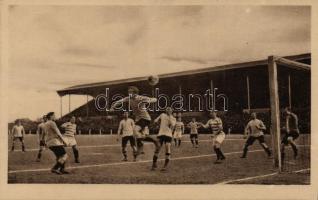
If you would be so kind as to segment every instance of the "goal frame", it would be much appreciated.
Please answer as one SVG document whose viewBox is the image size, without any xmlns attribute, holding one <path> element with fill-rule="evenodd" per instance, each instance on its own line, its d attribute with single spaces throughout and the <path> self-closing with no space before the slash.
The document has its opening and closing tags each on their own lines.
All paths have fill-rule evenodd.
<svg viewBox="0 0 318 200">
<path fill-rule="evenodd" d="M 311 68 L 310 65 L 291 60 L 273 55 L 268 57 L 268 73 L 269 83 L 270 105 L 270 111 L 271 121 L 270 132 L 272 136 L 272 144 L 274 167 L 278 168 L 278 172 L 281 173 L 282 171 L 281 147 L 281 140 L 280 117 L 280 108 L 278 88 L 278 64 L 287 67 L 294 69 L 301 70 L 310 71 Z"/>
</svg>

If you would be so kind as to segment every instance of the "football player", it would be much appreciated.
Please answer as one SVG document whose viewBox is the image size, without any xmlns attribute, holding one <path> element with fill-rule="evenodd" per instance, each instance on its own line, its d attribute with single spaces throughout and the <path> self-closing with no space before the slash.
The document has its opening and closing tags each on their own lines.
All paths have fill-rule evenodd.
<svg viewBox="0 0 318 200">
<path fill-rule="evenodd" d="M 65 150 L 64 146 L 67 145 L 67 142 L 62 135 L 55 122 L 55 114 L 54 112 L 50 112 L 45 116 L 47 116 L 47 120 L 45 124 L 45 130 L 47 135 L 46 139 L 46 143 L 49 148 L 54 154 L 56 157 L 56 162 L 52 169 L 51 170 L 52 173 L 59 174 L 66 174 L 70 173 L 65 170 L 65 164 L 67 160 L 68 156 Z"/>
<path fill-rule="evenodd" d="M 162 145 L 165 145 L 165 162 L 163 168 L 162 167 L 161 171 L 166 171 L 168 164 L 170 160 L 171 155 L 171 151 L 172 133 L 173 129 L 175 125 L 176 121 L 173 115 L 172 114 L 172 109 L 171 107 L 167 107 L 166 109 L 166 113 L 163 113 L 158 116 L 154 121 L 155 123 L 159 123 L 160 120 L 160 127 L 158 135 L 158 138 L 160 143 L 160 147 L 162 147 Z M 154 170 L 157 166 L 156 164 L 155 164 L 152 169 Z"/>
<path fill-rule="evenodd" d="M 294 153 L 294 159 L 296 159 L 298 154 L 298 150 L 295 141 L 299 136 L 300 134 L 298 126 L 298 118 L 296 114 L 292 112 L 290 108 L 288 107 L 284 110 L 286 123 L 285 128 L 285 134 L 281 142 L 282 143 L 281 150 L 282 160 L 284 160 L 285 154 L 285 146 L 291 145 L 289 146 L 291 146 Z"/>
<path fill-rule="evenodd" d="M 187 126 L 189 129 L 190 127 L 190 138 L 192 145 L 194 148 L 198 148 L 199 143 L 198 140 L 198 132 L 199 124 L 200 123 L 196 122 L 196 118 L 192 118 L 192 120 Z"/>
<path fill-rule="evenodd" d="M 76 120 L 75 116 L 72 116 L 69 121 L 61 125 L 61 129 L 62 127 L 64 131 L 65 131 L 64 136 L 65 141 L 67 142 L 67 146 L 71 146 L 72 148 L 75 160 L 75 163 L 80 163 L 79 158 L 79 151 L 78 151 L 76 138 L 75 137 L 77 124 L 76 126 Z"/>
<path fill-rule="evenodd" d="M 38 126 L 37 130 L 39 145 L 39 150 L 38 152 L 36 161 L 39 162 L 40 162 L 42 154 L 42 152 L 45 148 L 46 144 L 45 143 L 46 138 L 44 137 L 46 136 L 45 131 L 45 123 L 47 120 L 45 115 L 41 118 L 41 122 Z"/>
<path fill-rule="evenodd" d="M 203 124 L 199 124 L 203 127 L 207 129 L 209 127 L 212 133 L 213 143 L 213 147 L 215 152 L 217 156 L 217 160 L 213 163 L 218 164 L 220 164 L 222 160 L 225 160 L 225 157 L 222 151 L 221 150 L 221 145 L 223 142 L 225 138 L 225 134 L 223 131 L 223 124 L 221 118 L 217 117 L 217 113 L 215 111 L 211 111 L 213 112 L 210 112 L 210 117 L 211 117 L 205 125 Z"/>
<path fill-rule="evenodd" d="M 258 141 L 263 148 L 266 153 L 267 153 L 268 157 L 271 157 L 271 152 L 264 139 L 264 135 L 263 131 L 266 130 L 266 126 L 264 124 L 261 120 L 257 119 L 257 115 L 255 112 L 251 114 L 251 119 L 245 128 L 244 134 L 246 138 L 247 134 L 248 136 L 243 149 L 243 153 L 241 157 L 242 158 L 246 158 L 247 153 L 248 151 L 248 147 L 253 144 L 255 140 L 259 140 Z"/>
<path fill-rule="evenodd" d="M 118 137 L 117 141 L 119 139 L 120 135 L 122 135 L 121 144 L 122 142 L 122 147 L 123 161 L 128 161 L 127 156 L 127 152 L 126 147 L 128 142 L 128 140 L 133 151 L 134 161 L 136 161 L 137 151 L 135 141 L 135 139 L 133 135 L 133 131 L 135 124 L 133 119 L 129 118 L 129 114 L 128 112 L 124 112 L 123 116 L 125 117 L 120 121 L 118 131 Z"/>
<path fill-rule="evenodd" d="M 16 120 L 11 132 L 12 132 L 12 144 L 11 151 L 14 151 L 15 145 L 15 141 L 18 140 L 21 142 L 22 146 L 22 152 L 25 152 L 25 146 L 24 141 L 25 131 L 20 120 Z"/>
<path fill-rule="evenodd" d="M 179 117 L 178 116 L 177 121 L 174 128 L 174 135 L 173 135 L 175 143 L 175 146 L 180 147 L 181 143 L 182 136 L 184 133 L 184 124 L 181 120 L 181 117 Z"/>
</svg>

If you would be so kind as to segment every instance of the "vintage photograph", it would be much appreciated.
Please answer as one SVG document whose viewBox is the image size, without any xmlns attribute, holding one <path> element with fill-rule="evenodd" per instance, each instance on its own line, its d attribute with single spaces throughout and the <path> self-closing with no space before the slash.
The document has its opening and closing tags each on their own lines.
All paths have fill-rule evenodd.
<svg viewBox="0 0 318 200">
<path fill-rule="evenodd" d="M 311 5 L 305 5 L 155 5 L 72 5 L 10 4 L 7 11 L 8 19 L 8 67 L 5 72 L 8 80 L 7 96 L 8 100 L 7 127 L 7 183 L 11 185 L 18 184 L 95 184 L 226 185 L 250 184 L 255 185 L 311 185 Z"/>
</svg>

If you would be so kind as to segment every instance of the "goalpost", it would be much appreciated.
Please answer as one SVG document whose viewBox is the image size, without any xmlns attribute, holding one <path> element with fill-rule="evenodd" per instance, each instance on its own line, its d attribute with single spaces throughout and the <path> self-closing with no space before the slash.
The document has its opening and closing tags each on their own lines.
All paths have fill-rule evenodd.
<svg viewBox="0 0 318 200">
<path fill-rule="evenodd" d="M 284 58 L 273 56 L 268 56 L 268 69 L 269 83 L 270 105 L 270 121 L 271 125 L 270 130 L 272 137 L 272 147 L 274 159 L 274 166 L 279 169 L 277 170 L 282 173 L 281 145 L 281 141 L 280 110 L 279 96 L 278 85 L 278 66 L 277 64 L 285 66 L 293 69 L 302 70 L 310 70 L 310 65 L 305 64 Z"/>
</svg>

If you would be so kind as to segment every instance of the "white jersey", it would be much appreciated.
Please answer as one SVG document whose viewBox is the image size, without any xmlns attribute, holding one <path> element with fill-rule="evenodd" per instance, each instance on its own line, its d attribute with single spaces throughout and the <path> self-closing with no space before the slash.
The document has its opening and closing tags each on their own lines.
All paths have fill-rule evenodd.
<svg viewBox="0 0 318 200">
<path fill-rule="evenodd" d="M 67 122 L 61 125 L 61 127 L 65 129 L 65 134 L 63 135 L 70 137 L 75 137 L 76 131 L 76 125 L 75 123 Z"/>
<path fill-rule="evenodd" d="M 134 116 L 135 116 L 135 120 L 136 122 L 141 119 L 149 120 L 150 122 L 151 118 L 147 110 L 146 104 L 153 103 L 157 101 L 157 99 L 139 95 L 134 96 L 136 97 L 126 97 L 114 103 L 113 106 L 114 106 L 121 103 L 128 102 L 129 106 L 129 107 L 132 111 Z"/>
<path fill-rule="evenodd" d="M 121 134 L 122 132 L 123 137 L 128 136 L 132 136 L 135 123 L 134 125 L 134 120 L 130 119 L 132 118 L 126 118 L 128 119 L 124 119 L 120 121 L 118 130 L 118 134 Z"/>
<path fill-rule="evenodd" d="M 264 135 L 263 130 L 263 129 L 267 129 L 266 128 L 264 124 L 261 120 L 257 119 L 256 119 L 249 121 L 249 122 L 246 127 L 245 130 L 245 132 L 249 133 L 249 135 L 254 137 L 258 137 L 262 135 Z"/>
<path fill-rule="evenodd" d="M 25 133 L 24 128 L 21 124 L 20 126 L 18 125 L 14 125 L 12 129 L 12 133 L 13 137 L 23 137 Z"/>
<path fill-rule="evenodd" d="M 43 122 L 39 124 L 37 129 L 37 133 L 40 141 L 45 139 L 45 123 Z"/>
<path fill-rule="evenodd" d="M 166 135 L 167 136 L 172 137 L 172 131 L 174 126 L 176 122 L 176 120 L 171 114 L 170 116 L 165 113 L 163 113 L 160 115 L 155 120 L 155 122 L 158 122 L 160 119 L 160 127 L 159 131 L 158 136 L 162 135 Z"/>
<path fill-rule="evenodd" d="M 177 133 L 183 133 L 184 125 L 184 123 L 182 122 L 178 122 L 180 121 L 176 122 L 174 132 Z"/>
<path fill-rule="evenodd" d="M 192 120 L 188 125 L 188 126 L 190 129 L 190 134 L 198 134 L 198 125 L 200 125 L 196 122 L 192 122 Z"/>
<path fill-rule="evenodd" d="M 210 128 L 213 135 L 214 134 L 218 134 L 222 132 L 223 128 L 222 120 L 220 118 L 216 117 L 217 118 L 208 120 L 208 122 L 202 127 L 206 128 Z"/>
<path fill-rule="evenodd" d="M 53 146 L 59 146 L 64 145 L 64 144 L 61 138 L 62 138 L 62 135 L 59 130 L 55 122 L 51 120 L 48 120 L 45 124 L 45 130 L 47 135 L 46 142 L 48 147 Z"/>
</svg>

